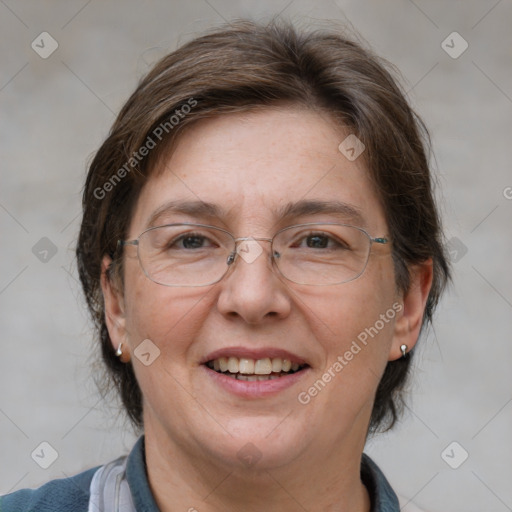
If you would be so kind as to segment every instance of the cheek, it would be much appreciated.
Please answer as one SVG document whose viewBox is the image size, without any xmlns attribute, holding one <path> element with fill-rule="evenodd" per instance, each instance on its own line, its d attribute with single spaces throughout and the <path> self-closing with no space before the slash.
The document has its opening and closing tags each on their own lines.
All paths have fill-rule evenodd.
<svg viewBox="0 0 512 512">
<path fill-rule="evenodd" d="M 160 349 L 161 355 L 173 361 L 178 361 L 186 349 L 195 332 L 200 324 L 198 316 L 204 307 L 203 304 L 204 290 L 199 295 L 197 291 L 184 292 L 181 288 L 167 287 L 154 283 L 144 275 L 135 273 L 125 287 L 126 309 L 126 321 L 128 338 L 133 351 L 142 340 L 149 339 Z"/>
<path fill-rule="evenodd" d="M 169 397 L 172 397 L 173 408 L 185 407 L 190 395 L 182 389 L 190 389 L 188 355 L 193 341 L 202 322 L 199 316 L 204 308 L 201 297 L 184 296 L 183 290 L 155 284 L 144 276 L 140 279 L 133 279 L 131 288 L 127 287 L 127 329 L 128 341 L 131 347 L 133 366 L 137 381 L 143 393 L 145 406 L 150 408 L 160 418 L 165 418 Z M 151 340 L 149 352 L 156 357 L 146 365 L 138 356 L 143 350 L 136 348 L 145 340 Z M 148 353 L 146 341 L 144 351 Z"/>
<path fill-rule="evenodd" d="M 356 381 L 365 381 L 363 374 L 370 373 L 379 379 L 386 364 L 392 341 L 396 314 L 391 297 L 384 295 L 378 296 L 375 290 L 370 294 L 353 293 L 339 302 L 339 307 L 335 309 L 331 304 L 329 315 L 332 319 L 330 323 L 330 334 L 326 348 L 328 369 L 337 360 L 343 367 L 343 371 L 346 377 L 351 376 Z"/>
<path fill-rule="evenodd" d="M 197 341 L 201 339 L 208 318 L 215 305 L 211 288 L 192 288 L 188 289 L 162 286 L 152 282 L 144 275 L 134 274 L 132 281 L 125 286 L 127 338 L 131 348 L 133 365 L 137 380 L 146 398 L 150 395 L 156 399 L 160 392 L 168 391 L 175 394 L 176 400 L 183 394 L 183 388 L 192 389 L 191 370 L 195 369 L 197 362 L 203 354 L 199 351 Z M 150 366 L 145 366 L 137 357 L 139 344 L 148 339 L 156 346 L 158 357 Z M 164 396 L 163 403 L 167 400 Z"/>
<path fill-rule="evenodd" d="M 363 425 L 369 420 L 376 390 L 387 363 L 393 332 L 394 323 L 397 312 L 393 307 L 393 303 L 383 297 L 377 299 L 374 294 L 365 294 L 355 291 L 339 302 L 339 307 L 330 306 L 330 311 L 323 309 L 324 315 L 332 319 L 329 324 L 329 336 L 323 337 L 323 347 L 325 354 L 325 364 L 319 368 L 301 390 L 298 400 L 309 414 L 310 420 L 316 428 L 323 429 L 322 425 L 337 425 L 337 429 L 325 433 L 327 444 L 334 442 L 333 438 L 344 434 L 354 423 L 361 421 Z"/>
<path fill-rule="evenodd" d="M 360 404 L 372 398 L 387 363 L 393 337 L 395 321 L 402 306 L 396 296 L 392 268 L 387 261 L 377 261 L 357 280 L 341 285 L 336 291 L 335 287 L 327 293 L 303 300 L 313 306 L 309 308 L 309 323 L 323 349 L 324 358 L 315 378 L 319 375 L 325 386 L 320 382 L 316 388 L 321 389 L 323 397 L 318 402 L 329 402 L 328 396 L 336 395 L 337 403 L 356 408 Z M 337 414 L 336 408 L 332 408 L 332 413 Z M 323 394 L 323 388 L 331 390 Z"/>
<path fill-rule="evenodd" d="M 332 359 L 333 352 L 343 352 L 349 349 L 352 341 L 358 340 L 364 343 L 368 339 L 378 338 L 381 343 L 374 349 L 386 352 L 393 332 L 394 320 L 396 316 L 396 296 L 392 269 L 388 263 L 377 263 L 367 268 L 364 274 L 354 281 L 333 287 L 327 287 L 321 294 L 318 289 L 305 290 L 302 295 L 303 302 L 309 306 L 303 309 L 303 313 L 308 315 L 309 323 L 317 334 L 317 338 Z"/>
<path fill-rule="evenodd" d="M 346 317 L 346 322 L 350 327 L 350 339 L 344 338 L 345 343 L 349 343 L 347 350 L 358 353 L 353 357 L 354 366 L 363 365 L 380 376 L 387 361 L 393 337 L 395 320 L 401 306 L 397 299 L 395 288 L 393 267 L 390 258 L 377 258 L 370 262 L 365 272 L 358 280 L 347 284 L 347 294 L 344 299 L 343 310 Z M 347 358 L 352 357 L 347 352 Z M 340 330 L 344 327 L 340 325 Z"/>
</svg>

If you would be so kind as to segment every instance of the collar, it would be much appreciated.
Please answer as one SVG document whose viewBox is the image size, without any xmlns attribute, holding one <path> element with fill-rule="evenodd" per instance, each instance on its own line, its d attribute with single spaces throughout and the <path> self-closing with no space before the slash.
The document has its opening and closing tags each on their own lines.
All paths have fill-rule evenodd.
<svg viewBox="0 0 512 512">
<path fill-rule="evenodd" d="M 126 476 L 130 489 L 135 507 L 137 512 L 160 512 L 150 488 L 147 476 L 147 470 L 145 458 L 144 436 L 141 436 L 137 441 L 128 457 L 126 469 Z"/>
<path fill-rule="evenodd" d="M 369 456 L 363 452 L 361 466 L 361 479 L 368 491 L 371 502 L 371 512 L 399 512 L 400 508 L 398 498 L 381 470 Z"/>
</svg>

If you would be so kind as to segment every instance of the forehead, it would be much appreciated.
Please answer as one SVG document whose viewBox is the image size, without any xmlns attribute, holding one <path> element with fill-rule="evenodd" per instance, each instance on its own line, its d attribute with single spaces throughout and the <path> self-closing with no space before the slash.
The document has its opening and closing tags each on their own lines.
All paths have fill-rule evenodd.
<svg viewBox="0 0 512 512">
<path fill-rule="evenodd" d="M 201 221 L 218 218 L 229 229 L 245 229 L 249 226 L 264 229 L 281 221 L 312 215 L 336 215 L 339 220 L 370 228 L 382 227 L 383 215 L 377 195 L 371 185 L 363 157 L 350 162 L 338 148 L 349 132 L 340 128 L 328 115 L 297 108 L 281 108 L 247 113 L 235 113 L 199 121 L 187 129 L 178 140 L 171 154 L 149 178 L 140 195 L 132 221 L 131 233 L 138 233 L 151 225 L 163 224 L 169 219 L 196 218 Z"/>
</svg>

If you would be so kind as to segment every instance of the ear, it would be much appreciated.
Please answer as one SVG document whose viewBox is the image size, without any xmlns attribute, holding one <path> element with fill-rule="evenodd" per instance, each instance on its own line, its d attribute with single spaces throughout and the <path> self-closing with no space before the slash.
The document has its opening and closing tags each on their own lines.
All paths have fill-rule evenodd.
<svg viewBox="0 0 512 512">
<path fill-rule="evenodd" d="M 105 311 L 105 320 L 113 347 L 115 353 L 122 344 L 122 353 L 120 356 L 121 361 L 125 363 L 130 362 L 130 355 L 128 341 L 126 333 L 126 325 L 124 301 L 122 292 L 118 290 L 114 279 L 109 276 L 108 270 L 113 260 L 108 256 L 104 256 L 102 261 L 101 278 L 101 285 L 104 299 Z"/>
<path fill-rule="evenodd" d="M 401 310 L 396 316 L 393 341 L 389 357 L 390 361 L 398 359 L 402 357 L 401 346 L 406 344 L 408 352 L 414 347 L 418 339 L 421 327 L 426 304 L 432 283 L 433 275 L 433 263 L 431 258 L 423 263 L 413 266 L 410 270 L 410 285 L 408 290 L 404 293 L 401 301 L 403 306 Z"/>
</svg>

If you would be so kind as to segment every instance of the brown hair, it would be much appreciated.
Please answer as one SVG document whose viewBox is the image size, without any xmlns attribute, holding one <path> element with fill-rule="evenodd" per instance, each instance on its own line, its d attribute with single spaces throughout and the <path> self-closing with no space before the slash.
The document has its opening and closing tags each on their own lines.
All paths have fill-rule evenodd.
<svg viewBox="0 0 512 512">
<path fill-rule="evenodd" d="M 118 391 L 128 415 L 136 426 L 142 427 L 142 396 L 131 365 L 122 363 L 114 354 L 104 318 L 104 304 L 100 282 L 102 257 L 107 254 L 116 259 L 113 268 L 122 268 L 122 260 L 116 249 L 116 240 L 125 238 L 134 207 L 142 187 L 154 169 L 158 158 L 176 142 L 176 137 L 194 122 L 208 117 L 290 103 L 327 112 L 343 126 L 347 127 L 367 146 L 363 155 L 370 176 L 383 205 L 391 239 L 397 288 L 405 292 L 409 287 L 409 268 L 432 257 L 434 276 L 423 319 L 423 326 L 430 321 L 442 291 L 451 274 L 443 247 L 440 221 L 433 195 L 433 186 L 428 161 L 430 142 L 426 128 L 407 103 L 405 95 L 391 73 L 389 64 L 338 31 L 299 31 L 289 23 L 273 21 L 265 25 L 245 20 L 240 20 L 193 40 L 160 60 L 142 80 L 119 114 L 107 138 L 98 151 L 90 166 L 83 194 L 83 218 L 76 251 L 80 278 L 101 346 L 103 359 L 111 382 Z M 370 425 L 370 431 L 385 430 L 393 426 L 403 405 L 402 394 L 411 361 L 412 352 L 408 357 L 388 363 L 377 390 Z"/>
</svg>

